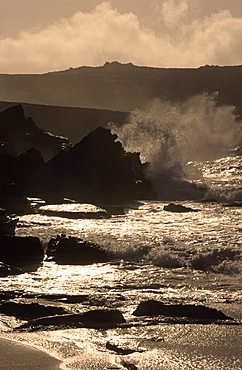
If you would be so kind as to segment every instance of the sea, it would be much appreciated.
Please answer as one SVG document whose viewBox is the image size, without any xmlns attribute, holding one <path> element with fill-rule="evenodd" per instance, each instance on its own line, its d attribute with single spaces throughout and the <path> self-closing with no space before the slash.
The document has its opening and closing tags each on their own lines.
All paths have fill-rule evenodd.
<svg viewBox="0 0 242 370">
<path fill-rule="evenodd" d="M 123 207 L 124 213 L 101 219 L 80 219 L 48 216 L 38 213 L 21 217 L 15 234 L 38 236 L 45 247 L 50 239 L 61 234 L 78 237 L 96 243 L 113 256 L 110 262 L 87 265 L 59 265 L 46 258 L 35 271 L 30 270 L 20 275 L 0 278 L 1 290 L 39 294 L 51 294 L 88 295 L 88 300 L 81 303 L 54 303 L 75 313 L 104 308 L 120 310 L 126 320 L 126 324 L 114 329 L 67 328 L 55 328 L 33 332 L 12 331 L 24 321 L 1 315 L 0 327 L 1 336 L 34 346 L 45 351 L 62 360 L 61 369 L 135 369 L 144 370 L 169 369 L 186 369 L 237 370 L 242 368 L 241 354 L 242 296 L 241 292 L 242 252 L 242 156 L 235 151 L 221 155 L 228 142 L 220 143 L 227 136 L 231 146 L 237 143 L 238 123 L 231 107 L 216 107 L 213 98 L 202 96 L 194 102 L 175 106 L 165 102 L 155 102 L 145 111 L 135 111 L 126 127 L 121 130 L 114 127 L 127 150 L 139 151 L 144 160 L 150 160 L 153 165 L 146 173 L 153 178 L 158 194 L 158 200 L 137 200 L 116 205 Z M 204 324 L 172 318 L 142 316 L 137 318 L 133 314 L 139 303 L 152 299 L 168 304 L 190 304 L 211 307 L 221 311 L 233 319 L 225 322 Z M 210 130 L 206 139 L 201 139 L 188 150 L 188 144 L 192 134 L 204 132 L 203 122 L 210 116 L 223 133 L 217 133 L 206 123 Z M 175 126 L 172 133 L 165 120 L 172 114 L 178 120 L 178 112 L 182 128 L 190 127 L 186 136 L 182 130 L 183 143 Z M 163 208 L 171 202 L 192 208 L 195 212 L 169 212 Z M 109 341 L 118 348 L 131 350 L 129 354 L 109 350 L 106 345 Z M 70 204 L 58 204 L 59 210 L 70 210 Z M 152 136 L 155 140 L 152 146 L 147 147 L 147 136 L 150 141 Z M 44 201 L 32 199 L 35 203 L 45 207 Z M 83 205 L 75 203 L 74 211 L 81 209 Z M 154 113 L 159 122 L 154 128 Z M 152 119 L 153 128 L 149 138 L 149 129 Z M 56 205 L 48 205 L 48 209 L 56 209 Z M 237 127 L 230 133 L 232 123 Z M 195 127 L 190 128 L 196 117 Z"/>
</svg>

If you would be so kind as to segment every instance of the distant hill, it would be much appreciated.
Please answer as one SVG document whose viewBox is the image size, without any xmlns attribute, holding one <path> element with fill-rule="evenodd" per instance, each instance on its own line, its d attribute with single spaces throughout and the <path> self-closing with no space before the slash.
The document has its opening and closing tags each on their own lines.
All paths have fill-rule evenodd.
<svg viewBox="0 0 242 370">
<path fill-rule="evenodd" d="M 231 104 L 237 106 L 237 113 L 242 117 L 242 66 L 206 66 L 195 69 L 179 69 L 173 68 L 169 69 L 161 68 L 139 67 L 132 64 L 121 64 L 117 62 L 112 62 L 100 67 L 88 67 L 72 68 L 62 71 L 36 75 L 14 75 L 0 74 L 0 101 L 14 101 L 48 105 L 91 108 L 127 112 L 142 106 L 155 97 L 172 101 L 183 100 L 191 96 L 205 92 L 211 93 L 218 91 L 217 100 L 219 104 Z"/>
<path fill-rule="evenodd" d="M 127 117 L 127 113 L 96 109 L 60 107 L 21 103 L 26 117 L 32 117 L 37 127 L 50 132 L 56 135 L 61 135 L 66 137 L 74 144 L 78 142 L 90 132 L 100 126 L 106 126 L 108 122 L 112 121 L 118 124 L 124 123 Z M 0 112 L 12 106 L 14 106 L 19 103 L 7 102 L 0 102 Z"/>
</svg>

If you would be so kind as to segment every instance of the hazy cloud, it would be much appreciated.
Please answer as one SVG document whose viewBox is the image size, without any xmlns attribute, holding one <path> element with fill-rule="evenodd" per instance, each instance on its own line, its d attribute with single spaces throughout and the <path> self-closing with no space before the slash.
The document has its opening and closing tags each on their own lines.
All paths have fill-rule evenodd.
<svg viewBox="0 0 242 370">
<path fill-rule="evenodd" d="M 169 26 L 177 26 L 177 24 L 187 16 L 189 8 L 188 1 L 186 0 L 166 0 L 161 6 L 161 10 L 163 18 L 165 25 Z"/>
<path fill-rule="evenodd" d="M 36 73 L 86 65 L 101 65 L 107 61 L 117 60 L 124 63 L 129 62 L 139 65 L 145 65 L 163 67 L 195 67 L 206 64 L 240 64 L 242 59 L 241 37 L 242 33 L 242 19 L 233 17 L 229 11 L 223 11 L 202 19 L 192 18 L 189 14 L 189 0 L 166 0 L 160 8 L 160 33 L 155 32 L 153 28 L 144 28 L 135 14 L 131 13 L 120 14 L 109 2 L 104 2 L 88 13 L 79 12 L 69 19 L 62 19 L 44 29 L 40 29 L 33 32 L 21 32 L 17 38 L 7 38 L 0 40 L 0 73 Z"/>
</svg>

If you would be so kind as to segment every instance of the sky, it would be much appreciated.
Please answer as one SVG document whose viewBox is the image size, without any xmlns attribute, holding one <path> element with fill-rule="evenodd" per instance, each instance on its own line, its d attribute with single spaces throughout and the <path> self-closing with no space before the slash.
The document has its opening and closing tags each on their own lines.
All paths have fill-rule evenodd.
<svg viewBox="0 0 242 370">
<path fill-rule="evenodd" d="M 0 0 L 0 73 L 40 73 L 84 66 L 100 66 L 106 62 L 118 61 L 122 63 L 131 63 L 142 66 L 173 68 L 195 68 L 206 64 L 213 65 L 242 65 L 242 0 L 114 0 L 110 1 L 88 0 Z"/>
</svg>

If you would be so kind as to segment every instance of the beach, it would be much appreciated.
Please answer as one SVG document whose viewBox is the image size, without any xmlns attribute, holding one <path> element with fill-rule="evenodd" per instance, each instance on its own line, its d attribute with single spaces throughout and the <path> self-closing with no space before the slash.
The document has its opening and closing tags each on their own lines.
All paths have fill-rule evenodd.
<svg viewBox="0 0 242 370">
<path fill-rule="evenodd" d="M 0 338 L 0 370 L 10 370 L 25 369 L 23 370 L 41 369 L 50 370 L 59 369 L 60 361 L 51 356 L 46 353 L 28 345 L 22 344 L 12 340 Z"/>
</svg>

